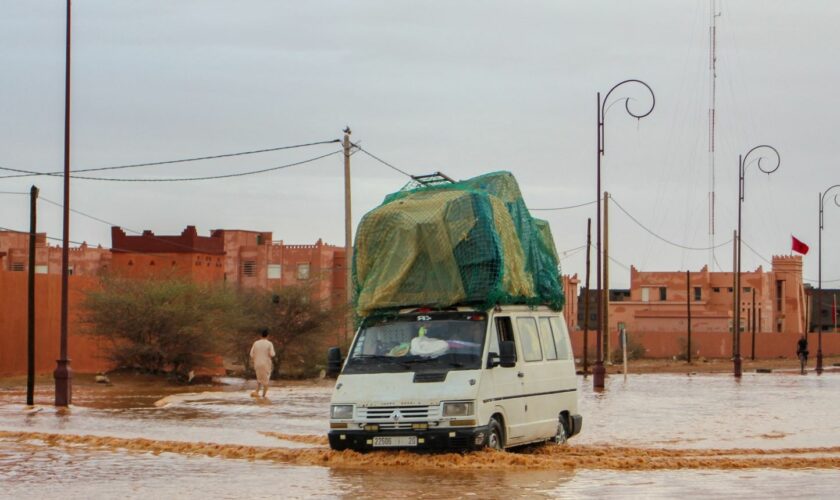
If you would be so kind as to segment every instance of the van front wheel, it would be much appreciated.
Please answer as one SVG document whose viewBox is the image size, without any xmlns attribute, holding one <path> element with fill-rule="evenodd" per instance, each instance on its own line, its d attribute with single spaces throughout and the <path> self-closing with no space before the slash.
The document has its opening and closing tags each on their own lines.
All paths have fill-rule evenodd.
<svg viewBox="0 0 840 500">
<path fill-rule="evenodd" d="M 503 450 L 504 446 L 501 426 L 496 418 L 492 418 L 490 421 L 486 445 L 489 448 L 496 450 Z"/>
</svg>

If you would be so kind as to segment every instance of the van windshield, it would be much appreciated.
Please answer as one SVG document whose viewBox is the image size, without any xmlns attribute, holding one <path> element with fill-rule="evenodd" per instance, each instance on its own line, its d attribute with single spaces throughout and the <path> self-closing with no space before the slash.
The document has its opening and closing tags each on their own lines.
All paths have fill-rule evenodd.
<svg viewBox="0 0 840 500">
<path fill-rule="evenodd" d="M 351 372 L 403 371 L 477 369 L 481 366 L 487 320 L 486 314 L 473 312 L 422 312 L 365 321 L 358 334 L 345 370 Z"/>
</svg>

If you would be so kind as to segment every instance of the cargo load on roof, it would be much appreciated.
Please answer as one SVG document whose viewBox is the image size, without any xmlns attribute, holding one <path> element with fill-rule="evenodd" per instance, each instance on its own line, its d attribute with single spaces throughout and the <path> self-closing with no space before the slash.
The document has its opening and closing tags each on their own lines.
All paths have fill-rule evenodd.
<svg viewBox="0 0 840 500">
<path fill-rule="evenodd" d="M 473 305 L 484 308 L 499 304 L 544 304 L 560 310 L 564 302 L 557 255 L 548 222 L 531 217 L 515 179 L 510 172 L 495 172 L 459 182 L 407 188 L 387 196 L 384 202 L 364 216 L 357 229 L 353 257 L 353 282 L 357 313 L 363 317 L 376 311 L 418 306 L 442 308 L 457 305 Z"/>
</svg>

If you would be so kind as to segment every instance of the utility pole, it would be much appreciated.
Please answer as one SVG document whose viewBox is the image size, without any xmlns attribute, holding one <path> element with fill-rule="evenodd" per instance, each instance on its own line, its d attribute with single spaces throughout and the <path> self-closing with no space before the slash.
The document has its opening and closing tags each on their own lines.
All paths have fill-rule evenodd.
<svg viewBox="0 0 840 500">
<path fill-rule="evenodd" d="M 737 240 L 738 234 L 736 229 L 733 233 L 733 285 L 732 289 L 733 293 L 732 302 L 732 316 L 731 320 L 732 338 L 732 357 L 734 362 L 737 351 L 736 343 L 737 339 L 735 328 L 736 328 L 735 316 L 738 314 L 737 309 L 737 298 L 736 294 L 737 280 L 737 262 L 738 254 L 737 256 L 738 248 Z"/>
<path fill-rule="evenodd" d="M 604 222 L 604 234 L 603 238 L 604 244 L 603 280 L 604 284 L 603 289 L 603 313 L 602 332 L 604 349 L 604 353 L 607 363 L 611 364 L 611 349 L 609 319 L 609 303 L 610 299 L 609 294 L 609 235 L 608 206 L 609 194 L 605 190 L 604 195 L 604 208 L 603 212 Z"/>
<path fill-rule="evenodd" d="M 63 186 L 64 201 L 63 206 L 62 270 L 61 289 L 60 330 L 60 358 L 57 362 L 57 366 L 54 372 L 55 386 L 55 406 L 70 406 L 72 399 L 72 372 L 68 355 L 68 298 L 69 276 L 69 219 L 70 197 L 70 115 L 71 35 L 71 0 L 67 0 L 66 29 L 65 99 L 64 169 Z"/>
<path fill-rule="evenodd" d="M 690 271 L 686 271 L 686 289 L 687 293 L 686 297 L 687 313 L 687 350 L 686 355 L 687 363 L 690 364 L 691 362 L 691 336 L 692 332 L 691 327 L 691 290 Z"/>
<path fill-rule="evenodd" d="M 751 360 L 755 362 L 756 336 L 756 311 L 755 313 L 756 306 L 755 287 L 752 287 L 752 296 L 751 319 L 751 329 L 752 335 L 751 344 Z"/>
<path fill-rule="evenodd" d="M 27 406 L 34 406 L 35 367 L 35 292 L 36 220 L 37 200 L 39 192 L 38 188 L 33 185 L 30 191 L 30 224 L 29 247 L 28 290 L 28 321 L 27 325 L 28 329 L 27 368 Z"/>
<path fill-rule="evenodd" d="M 588 343 L 590 299 L 590 261 L 591 239 L 591 218 L 587 218 L 587 233 L 586 256 L 585 295 L 584 302 L 584 322 L 583 345 L 583 369 L 584 375 L 588 375 Z"/>
<path fill-rule="evenodd" d="M 352 276 L 353 262 L 352 229 L 351 192 L 350 163 L 350 154 L 352 144 L 350 140 L 351 131 L 348 125 L 343 131 L 344 176 L 345 194 L 345 260 L 346 282 L 346 301 L 348 305 L 344 340 L 346 341 L 348 337 L 353 334 L 353 326 L 352 301 L 353 297 Z M 342 344 L 339 339 L 339 346 Z"/>
</svg>

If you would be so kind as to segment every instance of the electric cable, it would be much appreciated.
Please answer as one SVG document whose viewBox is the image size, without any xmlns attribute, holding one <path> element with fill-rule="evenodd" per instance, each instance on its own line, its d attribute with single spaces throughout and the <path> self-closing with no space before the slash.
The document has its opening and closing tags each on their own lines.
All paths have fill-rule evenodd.
<svg viewBox="0 0 840 500">
<path fill-rule="evenodd" d="M 380 158 L 366 150 L 359 145 L 354 143 L 352 145 L 362 152 L 379 162 L 388 167 L 408 177 L 413 179 L 415 177 L 403 170 Z"/>
<path fill-rule="evenodd" d="M 155 166 L 224 158 L 248 155 L 292 149 L 326 144 L 339 143 L 339 138 L 334 140 L 313 142 L 309 143 L 247 151 L 189 158 L 144 163 L 140 163 L 84 169 L 74 170 L 73 172 L 77 173 L 124 169 L 151 166 Z M 27 177 L 28 176 L 63 176 L 64 171 L 48 172 L 38 172 L 4 167 L 0 167 L 0 170 L 7 170 L 19 173 L 15 175 L 0 176 L 0 178 Z"/>
<path fill-rule="evenodd" d="M 572 209 L 590 205 L 597 203 L 597 199 L 592 201 L 586 202 L 574 205 L 564 206 L 560 207 L 544 208 L 529 208 L 530 211 L 554 211 Z"/>
</svg>

